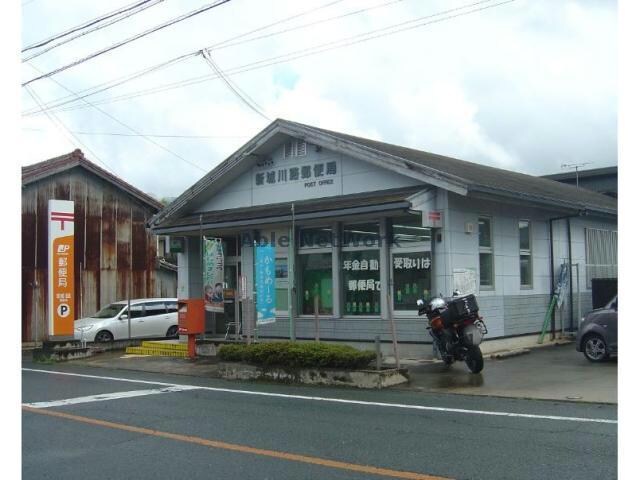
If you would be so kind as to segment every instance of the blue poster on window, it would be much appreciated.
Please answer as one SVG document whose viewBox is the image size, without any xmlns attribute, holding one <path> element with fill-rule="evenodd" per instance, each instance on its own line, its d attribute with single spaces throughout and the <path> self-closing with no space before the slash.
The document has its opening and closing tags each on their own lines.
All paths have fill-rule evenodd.
<svg viewBox="0 0 640 480">
<path fill-rule="evenodd" d="M 276 318 L 275 261 L 275 251 L 274 247 L 270 245 L 256 247 L 256 306 L 257 316 L 256 325 L 262 325 L 275 322 Z"/>
</svg>

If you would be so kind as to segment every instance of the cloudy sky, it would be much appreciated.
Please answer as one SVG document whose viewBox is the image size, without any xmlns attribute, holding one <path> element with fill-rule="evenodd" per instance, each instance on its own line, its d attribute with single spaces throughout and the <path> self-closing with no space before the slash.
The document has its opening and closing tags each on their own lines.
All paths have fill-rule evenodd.
<svg viewBox="0 0 640 480">
<path fill-rule="evenodd" d="M 195 55 L 86 98 L 88 105 L 71 94 L 119 79 L 209 46 L 217 67 L 268 119 L 282 118 L 535 175 L 568 171 L 561 164 L 587 164 L 583 169 L 617 165 L 617 4 L 606 0 L 337 0 L 232 0 L 220 6 L 22 88 L 22 166 L 82 148 L 88 158 L 156 197 L 177 196 L 268 124 L 268 120 L 244 104 L 203 58 Z M 165 0 L 123 21 L 84 36 L 22 63 L 21 75 L 23 83 L 211 2 L 215 0 Z M 22 0 L 22 48 L 133 2 L 125 0 L 92 3 L 82 0 Z M 30 93 L 50 108 L 48 116 L 41 113 Z M 56 100 L 75 100 L 55 107 Z M 40 50 L 24 51 L 23 58 Z"/>
</svg>

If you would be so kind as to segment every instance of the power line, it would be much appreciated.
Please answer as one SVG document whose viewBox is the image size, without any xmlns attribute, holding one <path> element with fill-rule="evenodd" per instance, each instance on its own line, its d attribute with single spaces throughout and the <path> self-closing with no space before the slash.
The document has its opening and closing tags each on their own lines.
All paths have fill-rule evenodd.
<svg viewBox="0 0 640 480">
<path fill-rule="evenodd" d="M 225 74 L 230 76 L 295 60 L 379 38 L 464 16 L 510 3 L 517 0 L 508 0 L 446 16 L 443 15 L 487 3 L 493 0 L 484 0 L 462 6 L 381 28 L 333 41 L 242 65 L 228 69 Z M 220 78 L 217 74 L 196 77 L 120 95 L 115 97 L 99 100 L 95 103 L 99 105 L 113 103 L 152 94 L 159 93 L 178 88 L 193 85 Z M 84 107 L 80 106 L 71 106 L 58 111 L 69 111 Z"/>
<path fill-rule="evenodd" d="M 119 77 L 111 81 L 102 83 L 76 93 L 75 95 L 67 95 L 46 103 L 45 105 L 47 109 L 56 109 L 70 103 L 75 103 L 82 99 L 110 89 L 130 81 L 148 74 L 182 62 L 197 54 L 191 53 L 170 60 L 166 62 L 152 66 L 125 76 Z M 40 111 L 36 108 L 24 111 L 23 116 L 30 116 Z"/>
<path fill-rule="evenodd" d="M 83 96 L 91 96 L 115 87 L 151 72 L 180 60 L 193 56 L 200 55 L 201 50 L 197 50 L 170 60 L 161 64 L 147 68 L 136 73 L 109 81 L 79 92 L 81 94 L 88 93 Z M 259 28 L 231 37 L 208 48 L 227 48 L 220 46 L 238 39 L 273 26 L 324 9 L 344 1 L 345 0 L 334 0 L 330 2 L 282 19 Z M 68 96 L 56 99 L 46 104 L 47 108 L 56 108 L 62 105 L 76 101 L 76 99 L 68 99 L 73 96 Z M 378 5 L 342 15 L 337 17 L 332 17 L 332 19 L 350 15 L 354 13 L 359 13 L 379 7 Z M 22 115 L 30 115 L 33 111 L 25 111 Z M 395 0 L 384 5 L 401 1 L 404 0 Z M 253 39 L 248 39 L 246 42 L 253 41 Z M 239 42 L 233 45 L 244 43 L 244 42 Z M 61 100 L 67 100 L 63 102 L 58 104 Z M 87 93 L 92 90 L 93 92 Z M 105 86 L 99 89 L 97 88 Z"/>
<path fill-rule="evenodd" d="M 234 40 L 245 37 L 251 34 L 264 30 L 281 23 L 284 23 L 293 19 L 301 17 L 332 6 L 345 0 L 333 0 L 333 1 L 293 15 L 276 21 L 258 28 L 226 39 L 213 45 L 205 48 L 209 50 L 214 49 L 222 45 L 226 45 Z"/>
<path fill-rule="evenodd" d="M 205 60 L 218 75 L 228 87 L 242 102 L 259 115 L 268 121 L 272 120 L 264 113 L 262 108 L 247 94 L 243 91 L 235 84 L 231 80 L 227 78 L 223 71 L 219 68 L 207 50 L 203 50 L 202 55 Z"/>
<path fill-rule="evenodd" d="M 207 170 L 176 153 L 152 139 L 146 136 L 132 127 L 126 124 L 107 112 L 91 103 L 85 99 L 80 99 L 85 103 L 91 106 L 103 114 L 132 132 L 177 158 L 195 167 L 204 172 L 207 172 Z M 52 81 L 70 93 L 74 94 L 74 92 L 56 80 L 50 77 L 47 77 Z M 29 63 L 31 67 L 38 71 L 41 71 L 36 67 Z"/>
<path fill-rule="evenodd" d="M 240 35 L 231 39 L 206 47 L 209 50 L 218 50 L 227 48 L 283 34 L 317 25 L 331 21 L 344 18 L 401 2 L 405 0 L 393 0 L 368 7 L 355 10 L 338 15 L 295 26 L 285 29 L 250 38 L 239 42 L 232 43 L 231 41 L 246 35 Z M 253 33 L 263 29 L 260 28 L 249 33 Z M 276 25 L 274 23 L 268 26 Z"/>
<path fill-rule="evenodd" d="M 101 29 L 105 28 L 121 21 L 165 1 L 166 0 L 146 0 L 140 3 L 137 9 L 129 11 L 118 16 L 105 23 L 101 23 L 90 29 L 82 31 L 71 37 L 63 40 L 28 56 L 23 59 L 22 62 L 28 61 L 46 53 L 60 46 Z M 153 3 L 147 3 L 151 1 Z"/>
<path fill-rule="evenodd" d="M 187 19 L 212 9 L 229 2 L 231 0 L 217 0 L 216 2 L 206 5 L 186 14 L 179 16 L 136 35 L 93 53 L 83 58 L 47 73 L 34 78 L 22 84 L 23 87 L 43 78 L 52 76 L 108 52 L 146 36 L 150 34 Z"/>
<path fill-rule="evenodd" d="M 160 138 L 172 138 L 195 139 L 223 139 L 227 138 L 231 139 L 240 138 L 248 138 L 253 135 L 191 135 L 169 134 L 151 134 L 147 133 L 141 134 L 124 133 L 114 132 L 91 132 L 70 130 L 71 132 L 79 135 L 96 136 L 113 136 L 134 137 L 138 137 L 142 136 Z M 22 130 L 35 131 L 46 131 L 43 129 L 33 128 L 27 127 L 23 127 Z"/>
<path fill-rule="evenodd" d="M 85 22 L 60 33 L 34 43 L 24 48 L 21 52 L 22 53 L 29 50 L 43 46 L 51 42 L 75 32 L 81 30 L 128 11 L 148 2 L 152 0 L 142 0 L 125 6 L 92 19 Z"/>
<path fill-rule="evenodd" d="M 55 114 L 44 111 L 44 112 L 57 129 L 58 128 L 62 127 L 65 131 L 70 135 L 84 148 L 91 153 L 94 158 L 104 165 L 107 169 L 112 170 L 101 158 L 87 146 L 76 137 L 66 126 Z M 41 105 L 41 101 L 38 95 L 29 86 L 25 87 L 27 92 L 35 102 L 39 105 Z M 67 135 L 63 135 L 73 146 L 75 149 L 76 145 L 65 136 Z"/>
</svg>

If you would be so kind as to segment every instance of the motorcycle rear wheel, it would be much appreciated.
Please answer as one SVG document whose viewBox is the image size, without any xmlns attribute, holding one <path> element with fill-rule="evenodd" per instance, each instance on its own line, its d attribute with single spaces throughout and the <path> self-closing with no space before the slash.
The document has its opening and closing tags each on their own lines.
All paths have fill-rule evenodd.
<svg viewBox="0 0 640 480">
<path fill-rule="evenodd" d="M 484 361 L 481 350 L 478 346 L 475 345 L 468 348 L 464 361 L 471 372 L 475 374 L 481 372 L 484 366 Z"/>
</svg>

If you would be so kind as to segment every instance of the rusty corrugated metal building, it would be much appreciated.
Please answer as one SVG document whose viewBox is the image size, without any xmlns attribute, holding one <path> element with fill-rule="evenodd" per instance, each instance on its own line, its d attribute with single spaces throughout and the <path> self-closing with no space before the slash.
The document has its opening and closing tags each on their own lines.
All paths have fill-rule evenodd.
<svg viewBox="0 0 640 480">
<path fill-rule="evenodd" d="M 46 339 L 48 307 L 48 237 L 47 211 L 49 199 L 70 200 L 75 202 L 75 300 L 77 317 L 82 317 L 93 313 L 108 303 L 128 298 L 175 297 L 177 290 L 177 273 L 173 266 L 157 259 L 156 238 L 146 226 L 148 219 L 162 208 L 161 203 L 86 159 L 79 149 L 71 153 L 22 168 L 22 338 L 24 342 Z"/>
</svg>

